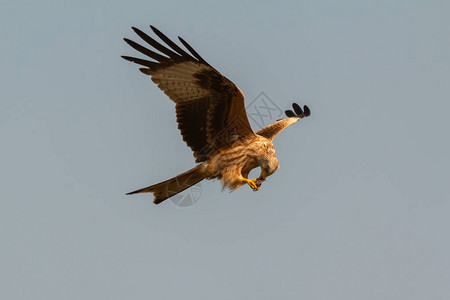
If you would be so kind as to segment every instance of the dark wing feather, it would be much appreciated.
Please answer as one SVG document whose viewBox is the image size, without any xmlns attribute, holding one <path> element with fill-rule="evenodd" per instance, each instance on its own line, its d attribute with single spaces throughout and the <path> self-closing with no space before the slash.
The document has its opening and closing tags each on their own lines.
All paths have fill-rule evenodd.
<svg viewBox="0 0 450 300">
<path fill-rule="evenodd" d="M 177 45 L 161 32 L 156 28 L 150 25 L 151 28 L 155 34 L 171 48 L 177 52 L 177 53 L 183 57 L 190 57 L 190 55 Z"/>
<path fill-rule="evenodd" d="M 307 117 L 311 115 L 311 112 L 308 106 L 304 105 L 304 110 L 303 108 L 304 112 L 304 116 Z"/>
<path fill-rule="evenodd" d="M 198 61 L 206 65 L 210 66 L 193 48 L 183 39 L 180 37 L 178 37 L 182 44 L 191 52 L 194 57 L 198 59 Z"/>
<path fill-rule="evenodd" d="M 126 56 L 122 56 L 122 58 L 135 63 L 138 64 L 149 67 L 149 68 L 153 68 L 157 67 L 157 63 L 150 61 L 133 57 Z"/>
<path fill-rule="evenodd" d="M 291 110 L 286 110 L 285 113 L 287 117 L 295 117 L 298 115 L 295 113 Z"/>
<path fill-rule="evenodd" d="M 176 103 L 176 109 L 177 121 L 183 138 L 194 153 L 194 155 L 198 161 L 202 161 L 206 160 L 211 149 L 208 146 L 206 132 L 207 114 L 203 113 L 208 111 L 209 103 L 209 99 L 206 97 L 193 101 Z"/>
<path fill-rule="evenodd" d="M 132 47 L 138 51 L 158 61 L 161 61 L 167 59 L 167 57 L 163 56 L 144 47 L 138 44 L 137 43 L 126 38 L 124 38 L 125 42 L 126 42 Z"/>
<path fill-rule="evenodd" d="M 179 55 L 169 49 L 165 47 L 155 40 L 142 31 L 134 27 L 131 28 L 145 41 L 150 45 L 159 51 L 165 54 L 171 58 L 174 59 L 179 58 Z M 160 62 L 163 60 L 157 60 Z"/>
<path fill-rule="evenodd" d="M 296 114 L 296 115 L 303 116 L 303 114 L 304 114 L 302 109 L 301 108 L 297 103 L 293 103 L 292 105 L 294 110 Z"/>
<path fill-rule="evenodd" d="M 151 26 L 152 31 L 167 45 L 161 44 L 137 28 L 132 28 L 145 42 L 164 55 L 155 52 L 128 39 L 124 40 L 133 48 L 156 61 L 124 56 L 123 58 L 146 67 L 139 69 L 144 73 L 151 76 L 153 81 L 172 100 L 176 103 L 176 112 L 178 125 L 184 140 L 194 153 L 197 162 L 206 161 L 212 153 L 228 147 L 238 139 L 255 134 L 250 126 L 245 109 L 243 94 L 233 83 L 208 64 L 186 41 L 179 39 L 191 54 L 181 48 L 157 29 Z"/>
</svg>

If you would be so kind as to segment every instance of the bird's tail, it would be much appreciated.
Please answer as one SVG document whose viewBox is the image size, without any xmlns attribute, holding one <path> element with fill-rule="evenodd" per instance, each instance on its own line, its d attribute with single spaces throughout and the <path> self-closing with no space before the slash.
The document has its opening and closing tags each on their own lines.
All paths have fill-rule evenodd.
<svg viewBox="0 0 450 300">
<path fill-rule="evenodd" d="M 158 204 L 171 197 L 181 192 L 195 184 L 206 178 L 200 164 L 192 169 L 181 174 L 175 177 L 154 185 L 141 189 L 128 193 L 127 195 L 139 193 L 143 193 L 152 192 L 154 195 L 154 203 Z"/>
</svg>

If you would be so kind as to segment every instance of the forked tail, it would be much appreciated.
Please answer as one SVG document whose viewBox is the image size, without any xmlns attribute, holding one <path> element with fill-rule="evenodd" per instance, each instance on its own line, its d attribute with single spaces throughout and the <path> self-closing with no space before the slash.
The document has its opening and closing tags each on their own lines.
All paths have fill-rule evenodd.
<svg viewBox="0 0 450 300">
<path fill-rule="evenodd" d="M 201 164 L 192 169 L 181 174 L 175 177 L 154 185 L 131 192 L 126 195 L 139 193 L 143 193 L 152 192 L 154 195 L 154 203 L 158 204 L 171 197 L 181 192 L 195 184 L 206 178 L 206 177 L 201 169 Z"/>
</svg>

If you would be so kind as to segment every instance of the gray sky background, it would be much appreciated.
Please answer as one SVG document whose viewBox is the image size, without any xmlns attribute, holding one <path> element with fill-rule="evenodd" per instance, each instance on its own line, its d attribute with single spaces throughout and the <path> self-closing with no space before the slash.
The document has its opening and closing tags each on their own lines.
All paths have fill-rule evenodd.
<svg viewBox="0 0 450 300">
<path fill-rule="evenodd" d="M 450 299 L 449 140 L 450 8 L 449 1 L 275 1 L 271 3 L 228 1 L 224 2 L 192 1 L 8 1 L 0 11 L 0 135 L 1 139 L 0 204 L 0 289 L 4 299 Z M 140 41 L 129 27 L 136 26 L 148 32 L 151 23 L 172 38 L 179 35 L 186 39 L 205 59 L 242 89 L 249 104 L 262 90 L 282 109 L 288 109 L 293 101 L 309 105 L 313 116 L 290 127 L 274 140 L 281 167 L 256 193 L 246 186 L 233 193 L 222 192 L 219 182 L 203 182 L 201 200 L 191 208 L 180 208 L 168 201 L 158 206 L 152 205 L 152 195 L 124 196 L 126 192 L 158 182 L 193 167 L 193 156 L 178 134 L 173 103 L 133 65 L 119 56 L 137 54 L 121 40 L 125 37 Z"/>
</svg>

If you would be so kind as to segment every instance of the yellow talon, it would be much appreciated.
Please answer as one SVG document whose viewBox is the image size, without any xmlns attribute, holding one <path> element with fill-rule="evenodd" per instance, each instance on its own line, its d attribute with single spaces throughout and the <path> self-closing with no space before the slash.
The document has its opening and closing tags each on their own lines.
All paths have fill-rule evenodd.
<svg viewBox="0 0 450 300">
<path fill-rule="evenodd" d="M 260 188 L 260 184 L 262 183 L 258 182 L 258 179 L 245 179 L 246 183 L 255 191 L 259 190 Z"/>
</svg>

